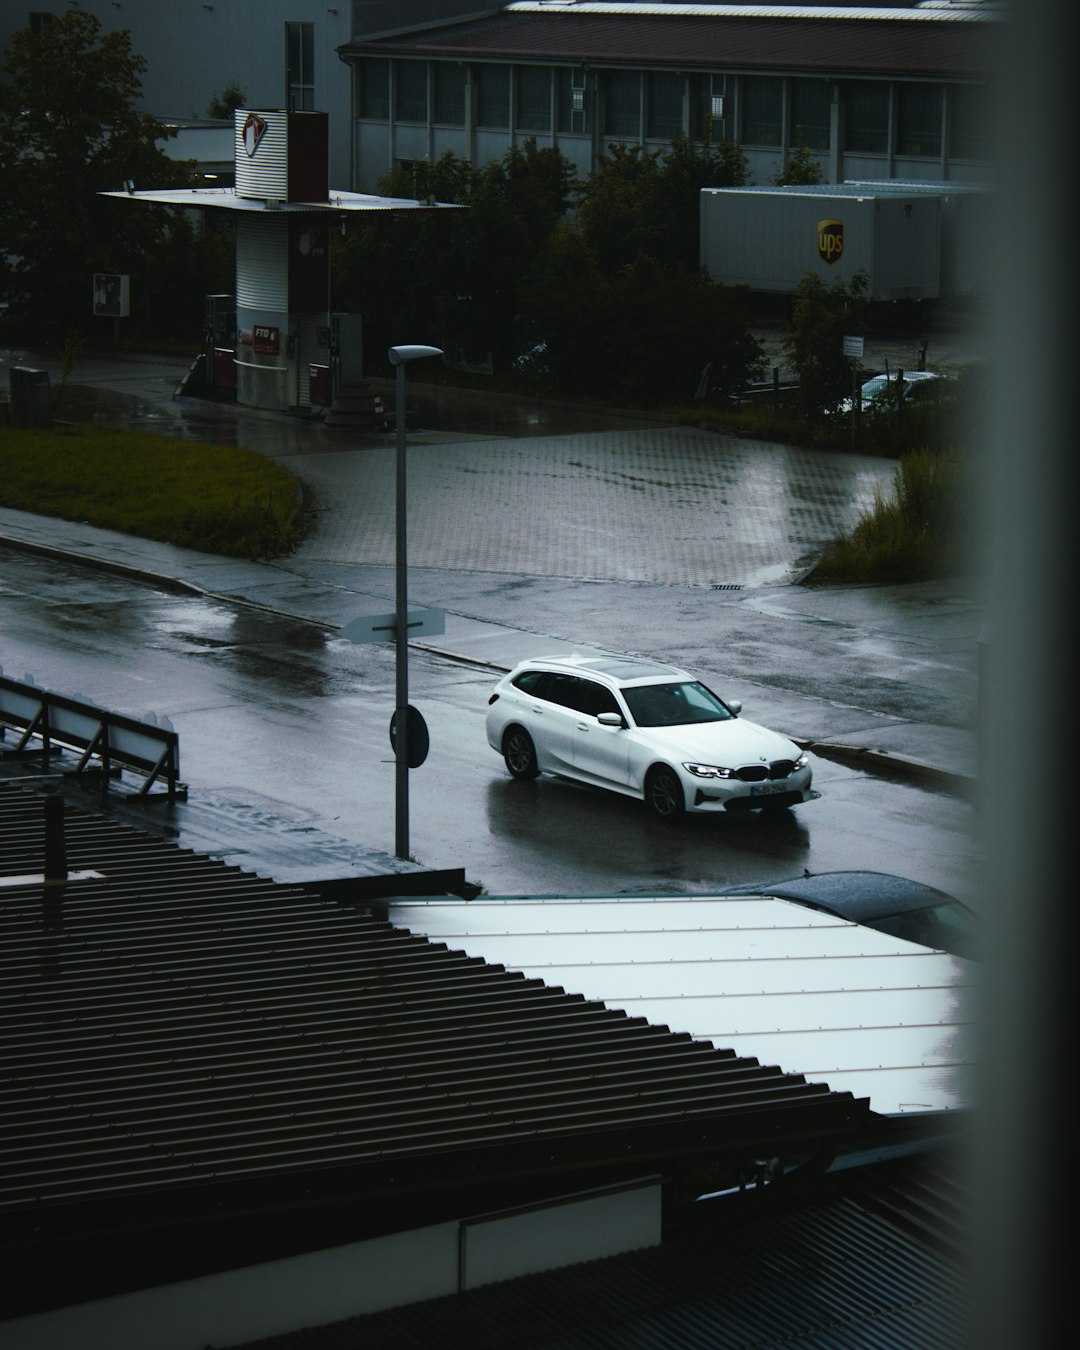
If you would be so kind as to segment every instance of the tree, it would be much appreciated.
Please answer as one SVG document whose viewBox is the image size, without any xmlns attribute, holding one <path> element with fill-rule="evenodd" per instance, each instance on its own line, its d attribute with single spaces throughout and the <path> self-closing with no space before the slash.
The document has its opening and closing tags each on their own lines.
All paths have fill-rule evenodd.
<svg viewBox="0 0 1080 1350">
<path fill-rule="evenodd" d="M 841 278 L 828 287 L 813 271 L 806 273 L 795 289 L 791 316 L 783 342 L 787 358 L 798 375 L 801 401 L 805 414 L 815 418 L 825 409 L 834 407 L 851 392 L 852 374 L 848 359 L 843 353 L 843 335 L 859 335 L 863 332 L 869 276 L 860 269 L 847 284 Z"/>
<path fill-rule="evenodd" d="M 523 310 L 522 297 L 530 273 L 572 200 L 574 168 L 556 149 L 539 149 L 532 139 L 479 169 L 448 151 L 436 162 L 395 169 L 377 184 L 384 196 L 467 206 L 460 212 L 400 211 L 374 214 L 335 249 L 333 284 L 335 296 L 365 315 L 365 348 L 378 360 L 392 342 L 425 340 L 470 354 L 491 353 L 496 370 L 505 370 L 530 341 L 531 322 Z"/>
<path fill-rule="evenodd" d="M 773 178 L 772 182 L 777 186 L 800 185 L 814 185 L 822 183 L 824 176 L 820 161 L 808 146 L 801 146 L 792 151 L 786 167 Z"/>
<path fill-rule="evenodd" d="M 612 272 L 642 256 L 695 270 L 699 265 L 699 204 L 701 188 L 739 186 L 745 183 L 748 170 L 744 155 L 727 142 L 716 145 L 680 137 L 665 151 L 646 152 L 640 145 L 611 144 L 582 188 L 578 217 L 583 234 L 600 262 Z"/>
<path fill-rule="evenodd" d="M 37 31 L 16 30 L 3 63 L 0 85 L 0 197 L 6 204 L 0 216 L 0 254 L 7 257 L 10 307 L 23 335 L 56 340 L 91 325 L 91 280 L 94 272 L 128 273 L 137 292 L 136 281 L 151 272 L 154 252 L 171 232 L 172 212 L 117 202 L 97 195 L 131 181 L 141 188 L 180 186 L 194 181 L 192 166 L 172 161 L 158 145 L 172 133 L 154 118 L 136 109 L 146 62 L 132 51 L 128 30 L 103 34 L 95 16 L 72 7 Z"/>
<path fill-rule="evenodd" d="M 214 119 L 231 120 L 236 109 L 245 106 L 247 94 L 235 80 L 230 80 L 224 87 L 220 94 L 214 93 L 207 107 L 207 116 Z"/>
</svg>

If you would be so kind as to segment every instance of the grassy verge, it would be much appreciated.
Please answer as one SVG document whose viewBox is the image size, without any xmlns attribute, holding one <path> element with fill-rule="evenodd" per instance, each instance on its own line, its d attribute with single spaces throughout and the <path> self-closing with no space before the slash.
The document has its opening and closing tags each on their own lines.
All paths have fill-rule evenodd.
<svg viewBox="0 0 1080 1350">
<path fill-rule="evenodd" d="M 962 573 L 968 565 L 972 523 L 969 505 L 972 499 L 958 460 L 923 448 L 903 455 L 894 473 L 893 496 L 877 493 L 873 508 L 858 521 L 850 534 L 834 539 L 805 581 L 809 584 L 877 583 L 894 584 L 921 581 Z"/>
<path fill-rule="evenodd" d="M 255 451 L 159 436 L 133 430 L 79 426 L 40 428 L 0 428 L 0 505 L 95 526 L 202 551 L 252 559 L 287 555 L 305 532 L 300 484 L 288 471 Z"/>
</svg>

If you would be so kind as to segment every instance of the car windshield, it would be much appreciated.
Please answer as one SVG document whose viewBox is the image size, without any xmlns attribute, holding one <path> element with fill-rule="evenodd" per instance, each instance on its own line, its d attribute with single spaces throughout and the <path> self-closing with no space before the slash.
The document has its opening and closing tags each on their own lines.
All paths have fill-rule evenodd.
<svg viewBox="0 0 1080 1350">
<path fill-rule="evenodd" d="M 942 904 L 867 921 L 869 926 L 889 935 L 971 959 L 977 956 L 978 934 L 975 924 L 967 910 L 960 905 Z"/>
<path fill-rule="evenodd" d="M 701 683 L 694 681 L 683 681 L 624 688 L 622 693 L 636 725 L 640 727 L 654 727 L 684 725 L 726 720 L 734 716 L 720 699 Z"/>
<path fill-rule="evenodd" d="M 864 401 L 871 400 L 879 397 L 885 393 L 889 384 L 888 376 L 880 375 L 865 382 L 861 388 L 861 396 Z M 895 380 L 893 386 L 895 390 Z"/>
</svg>

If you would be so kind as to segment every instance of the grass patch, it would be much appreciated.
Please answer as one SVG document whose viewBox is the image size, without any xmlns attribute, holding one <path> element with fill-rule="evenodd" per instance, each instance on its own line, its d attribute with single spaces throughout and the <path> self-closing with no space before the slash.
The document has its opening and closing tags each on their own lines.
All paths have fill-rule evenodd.
<svg viewBox="0 0 1080 1350">
<path fill-rule="evenodd" d="M 289 471 L 255 451 L 155 435 L 135 430 L 79 426 L 62 426 L 47 428 L 0 428 L 0 505 L 212 553 L 251 559 L 284 556 L 296 546 L 305 530 L 300 483 Z"/>
<path fill-rule="evenodd" d="M 861 517 L 850 534 L 834 539 L 805 581 L 810 584 L 878 583 L 893 584 L 921 581 L 952 575 L 964 569 L 968 556 L 971 523 L 968 504 L 972 499 L 958 460 L 923 448 L 902 456 L 894 475 L 892 497 L 877 492 L 873 508 Z"/>
</svg>

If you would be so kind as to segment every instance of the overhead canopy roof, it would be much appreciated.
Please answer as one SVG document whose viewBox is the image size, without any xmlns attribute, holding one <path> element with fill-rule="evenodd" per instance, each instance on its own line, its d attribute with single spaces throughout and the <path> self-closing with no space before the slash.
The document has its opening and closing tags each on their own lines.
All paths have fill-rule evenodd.
<svg viewBox="0 0 1080 1350">
<path fill-rule="evenodd" d="M 453 203 L 422 202 L 414 199 L 390 197 L 333 190 L 328 199 L 320 202 L 273 201 L 241 196 L 229 188 L 191 188 L 151 190 L 114 190 L 103 192 L 98 195 L 154 204 L 178 207 L 211 208 L 236 212 L 305 214 L 452 209 L 468 209 Z"/>
</svg>

